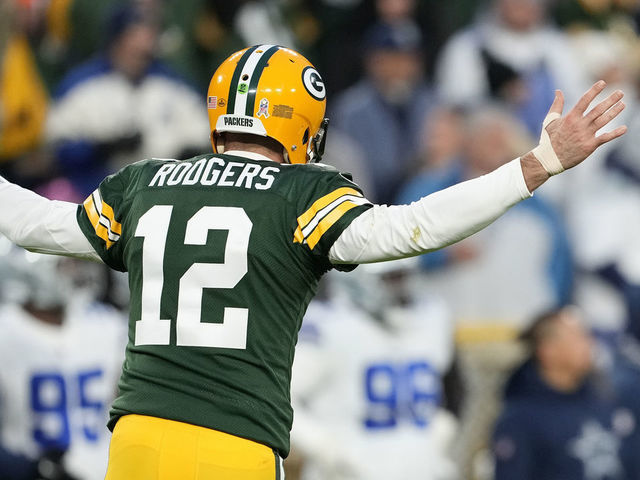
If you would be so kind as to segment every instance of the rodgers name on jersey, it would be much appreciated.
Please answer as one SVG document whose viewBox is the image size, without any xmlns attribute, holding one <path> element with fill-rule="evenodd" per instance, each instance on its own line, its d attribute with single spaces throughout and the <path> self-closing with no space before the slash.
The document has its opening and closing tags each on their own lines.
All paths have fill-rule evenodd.
<svg viewBox="0 0 640 480">
<path fill-rule="evenodd" d="M 228 187 L 236 187 L 249 189 L 266 190 L 272 186 L 276 175 L 280 170 L 276 167 L 228 160 L 218 157 L 204 157 L 192 162 L 177 162 L 168 163 L 159 168 L 148 185 L 150 187 L 159 186 L 194 185 Z"/>
</svg>

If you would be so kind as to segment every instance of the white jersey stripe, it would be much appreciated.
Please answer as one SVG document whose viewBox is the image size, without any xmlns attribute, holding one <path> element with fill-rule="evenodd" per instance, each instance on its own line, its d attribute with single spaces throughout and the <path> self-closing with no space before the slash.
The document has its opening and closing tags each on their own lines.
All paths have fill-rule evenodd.
<svg viewBox="0 0 640 480">
<path fill-rule="evenodd" d="M 107 231 L 107 235 L 109 239 L 114 242 L 120 239 L 120 235 L 112 231 L 111 221 L 103 212 L 103 202 L 98 188 L 92 194 L 95 207 L 99 215 L 99 223 L 105 227 Z"/>
<path fill-rule="evenodd" d="M 343 195 L 335 200 L 319 211 L 313 219 L 307 225 L 302 231 L 302 234 L 305 239 L 316 227 L 321 220 L 325 217 L 335 208 L 346 201 L 349 201 L 358 205 L 363 205 L 371 203 L 365 198 L 360 196 L 350 195 Z"/>
<path fill-rule="evenodd" d="M 99 215 L 102 215 L 102 199 L 98 188 L 92 194 L 95 207 Z"/>
</svg>

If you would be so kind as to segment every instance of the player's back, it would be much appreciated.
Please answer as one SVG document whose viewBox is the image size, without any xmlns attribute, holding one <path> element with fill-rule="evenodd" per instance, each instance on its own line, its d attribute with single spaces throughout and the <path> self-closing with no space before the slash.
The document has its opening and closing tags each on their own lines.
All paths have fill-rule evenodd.
<svg viewBox="0 0 640 480">
<path fill-rule="evenodd" d="M 325 255 L 342 228 L 368 205 L 356 186 L 336 171 L 317 165 L 282 165 L 271 161 L 228 155 L 206 155 L 185 161 L 153 160 L 136 163 L 106 180 L 86 202 L 79 221 L 85 232 L 94 230 L 100 255 L 111 267 L 129 271 L 131 294 L 130 340 L 118 400 L 113 404 L 112 425 L 121 414 L 138 413 L 177 420 L 213 428 L 268 444 L 286 454 L 292 413 L 289 403 L 290 368 L 298 329 L 306 306 L 315 292 L 319 277 L 331 267 Z M 91 217 L 106 217 L 104 230 Z"/>
</svg>

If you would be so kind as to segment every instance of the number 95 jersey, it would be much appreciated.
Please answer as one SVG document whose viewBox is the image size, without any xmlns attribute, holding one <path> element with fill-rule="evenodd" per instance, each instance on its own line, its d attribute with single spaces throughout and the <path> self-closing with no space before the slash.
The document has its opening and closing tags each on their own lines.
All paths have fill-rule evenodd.
<svg viewBox="0 0 640 480">
<path fill-rule="evenodd" d="M 0 307 L 0 361 L 3 367 L 0 371 L 0 435 L 3 446 L 13 452 L 36 460 L 45 451 L 55 449 L 66 451 L 64 458 L 65 468 L 78 477 L 88 480 L 104 479 L 110 435 L 105 426 L 109 406 L 115 395 L 118 376 L 123 359 L 122 349 L 126 338 L 125 324 L 122 315 L 106 305 L 74 301 L 67 309 L 63 324 L 58 326 L 45 323 L 28 314 L 20 305 L 9 303 Z"/>
<path fill-rule="evenodd" d="M 113 405 L 109 425 L 112 429 L 120 416 L 132 413 L 154 416 L 204 426 L 263 443 L 287 457 L 292 416 L 289 391 L 291 366 L 298 332 L 306 307 L 315 293 L 320 276 L 333 267 L 326 256 L 333 243 L 352 220 L 371 206 L 357 186 L 334 169 L 320 164 L 283 165 L 244 152 L 240 155 L 206 155 L 183 161 L 151 159 L 129 165 L 103 182 L 78 210 L 79 225 L 101 258 L 114 269 L 128 271 L 131 294 L 129 337 L 120 385 L 120 394 Z"/>
</svg>

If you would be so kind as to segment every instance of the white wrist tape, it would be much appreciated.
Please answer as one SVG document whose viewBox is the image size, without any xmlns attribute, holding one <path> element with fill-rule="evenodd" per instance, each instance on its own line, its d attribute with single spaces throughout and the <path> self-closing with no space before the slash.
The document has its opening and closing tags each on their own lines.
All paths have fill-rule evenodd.
<svg viewBox="0 0 640 480">
<path fill-rule="evenodd" d="M 539 145 L 532 150 L 532 152 L 547 172 L 551 175 L 559 174 L 565 170 L 553 149 L 549 136 L 546 130 L 547 125 L 556 119 L 562 116 L 556 112 L 552 112 L 547 115 L 543 122 L 541 136 Z"/>
</svg>

